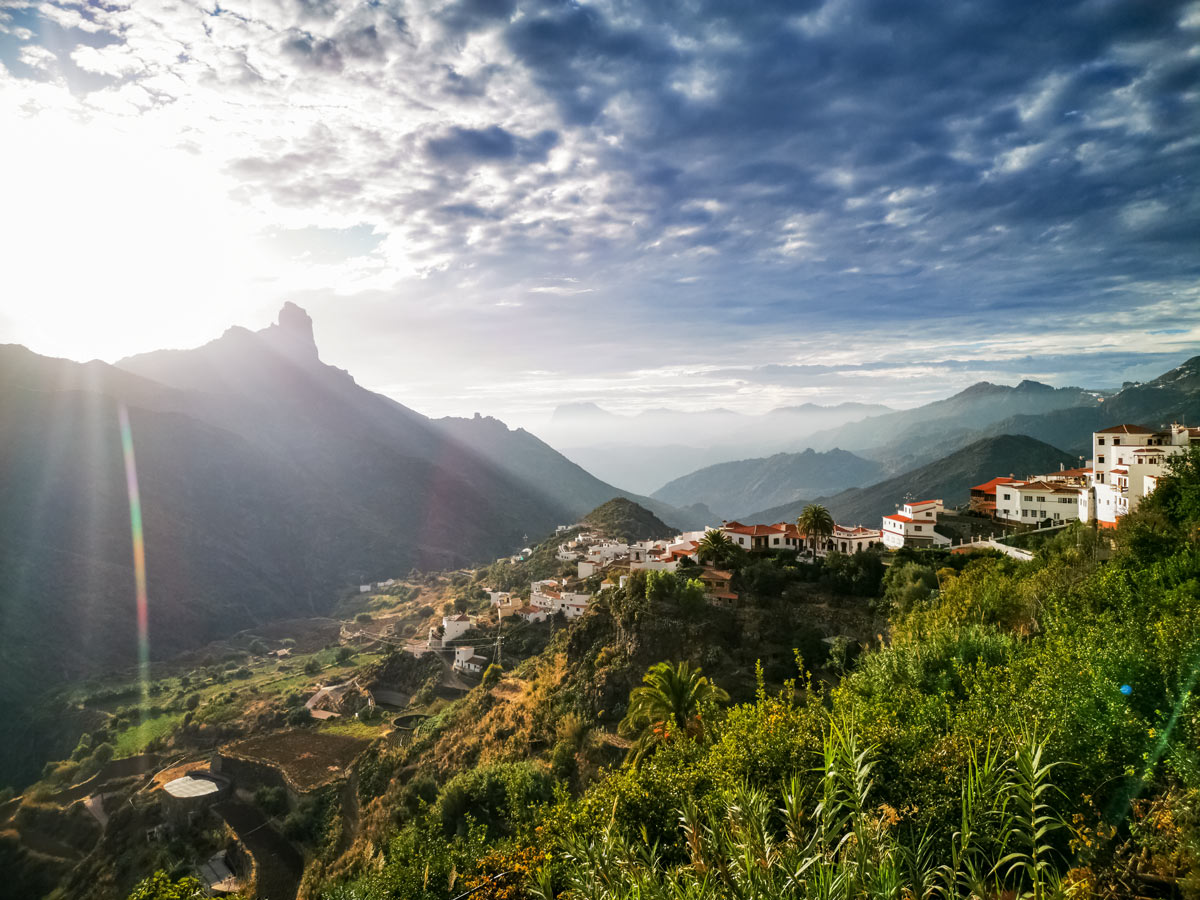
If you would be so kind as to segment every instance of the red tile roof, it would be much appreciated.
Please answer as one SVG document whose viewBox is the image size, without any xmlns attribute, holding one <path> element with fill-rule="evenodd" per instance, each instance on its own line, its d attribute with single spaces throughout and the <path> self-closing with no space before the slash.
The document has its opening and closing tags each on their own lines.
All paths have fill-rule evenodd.
<svg viewBox="0 0 1200 900">
<path fill-rule="evenodd" d="M 1149 434 L 1154 433 L 1151 430 L 1138 425 L 1128 424 L 1119 425 L 1103 429 L 1096 433 L 1105 434 L 1113 433 L 1116 434 Z"/>
<path fill-rule="evenodd" d="M 783 533 L 785 528 L 780 526 L 757 524 L 748 526 L 737 523 L 727 523 L 724 527 L 724 531 L 729 531 L 750 536 L 758 536 L 775 535 Z"/>
<path fill-rule="evenodd" d="M 1015 482 L 1014 478 L 1007 476 L 1001 476 L 992 479 L 979 485 L 974 486 L 969 489 L 972 491 L 981 491 L 987 493 L 994 493 L 998 484 L 1010 483 Z"/>
<path fill-rule="evenodd" d="M 898 514 L 887 515 L 882 518 L 903 522 L 913 522 L 914 520 L 912 517 L 897 513 Z"/>
<path fill-rule="evenodd" d="M 930 504 L 939 503 L 944 502 L 940 499 L 931 499 L 927 500 L 907 502 L 905 505 L 913 508 Z"/>
</svg>

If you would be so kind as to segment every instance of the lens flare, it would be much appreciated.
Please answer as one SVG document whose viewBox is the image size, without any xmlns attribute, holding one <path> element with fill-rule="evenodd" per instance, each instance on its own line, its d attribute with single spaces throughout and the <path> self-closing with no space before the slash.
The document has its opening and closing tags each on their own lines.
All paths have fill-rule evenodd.
<svg viewBox="0 0 1200 900">
<path fill-rule="evenodd" d="M 148 602 L 146 582 L 145 549 L 142 519 L 131 425 L 127 408 L 122 403 L 118 410 L 130 512 L 131 532 L 135 575 L 138 646 L 138 675 L 141 691 L 141 709 L 143 720 L 149 704 L 149 659 Z"/>
</svg>

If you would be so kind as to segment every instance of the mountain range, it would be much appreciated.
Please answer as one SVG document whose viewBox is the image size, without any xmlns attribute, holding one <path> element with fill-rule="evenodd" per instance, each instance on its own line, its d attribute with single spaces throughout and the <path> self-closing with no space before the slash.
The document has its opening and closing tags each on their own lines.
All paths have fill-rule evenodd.
<svg viewBox="0 0 1200 900">
<path fill-rule="evenodd" d="M 765 522 L 794 521 L 808 504 L 815 502 L 827 507 L 839 523 L 846 525 L 862 524 L 878 529 L 881 515 L 893 513 L 906 497 L 913 500 L 940 498 L 950 507 L 967 502 L 970 487 L 997 475 L 1014 474 L 1018 477 L 1049 472 L 1074 465 L 1077 458 L 1054 447 L 1026 436 L 1002 435 L 983 439 L 933 462 L 866 487 L 849 489 L 832 495 L 797 501 L 758 511 L 745 517 L 746 522 Z"/>
<path fill-rule="evenodd" d="M 632 415 L 615 414 L 589 402 L 559 406 L 547 425 L 537 430 L 542 438 L 599 478 L 647 494 L 672 480 L 700 468 L 727 461 L 804 449 L 807 435 L 890 410 L 879 404 L 847 403 L 827 407 L 810 403 L 775 409 L 760 415 L 748 415 L 725 409 L 690 411 L 651 409 Z"/>
<path fill-rule="evenodd" d="M 445 568 L 504 555 L 624 492 L 594 478 L 527 433 L 510 431 L 495 420 L 432 420 L 358 385 L 348 373 L 320 362 L 308 314 L 288 303 L 276 323 L 258 332 L 236 327 L 197 349 L 156 351 L 109 364 L 44 358 L 18 345 L 0 346 L 0 585 L 0 688 L 51 684 L 138 659 L 130 507 L 119 415 L 126 410 L 141 507 L 149 602 L 149 648 L 154 655 L 171 653 L 274 618 L 323 613 L 345 585 L 420 569 Z M 16 709 L 0 739 L 0 770 L 19 770 L 28 729 Z M 33 698 L 28 688 L 15 695 L 14 707 Z M 671 525 L 686 528 L 693 521 L 683 512 Z M 675 511 L 658 502 L 655 510 L 669 518 Z"/>
<path fill-rule="evenodd" d="M 887 473 L 879 462 L 865 459 L 840 449 L 819 452 L 809 449 L 801 453 L 779 454 L 764 458 L 722 463 L 704 468 L 668 483 L 653 494 L 654 499 L 674 504 L 702 503 L 725 519 L 737 519 L 766 506 L 782 505 L 802 498 L 828 494 L 877 481 Z"/>
</svg>

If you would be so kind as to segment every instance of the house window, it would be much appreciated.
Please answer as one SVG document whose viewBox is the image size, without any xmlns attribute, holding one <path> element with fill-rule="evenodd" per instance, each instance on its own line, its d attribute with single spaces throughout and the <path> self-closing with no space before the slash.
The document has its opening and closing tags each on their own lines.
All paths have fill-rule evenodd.
<svg viewBox="0 0 1200 900">
<path fill-rule="evenodd" d="M 914 530 L 917 531 L 922 531 L 923 527 L 922 525 L 914 525 Z"/>
<path fill-rule="evenodd" d="M 1045 502 L 1045 497 L 1043 496 L 1038 496 L 1037 501 L 1040 502 Z"/>
<path fill-rule="evenodd" d="M 1026 502 L 1032 502 L 1033 500 L 1032 495 L 1023 495 L 1022 499 Z"/>
<path fill-rule="evenodd" d="M 1114 438 L 1112 444 L 1113 442 L 1113 446 L 1118 446 L 1122 443 L 1121 442 L 1120 438 Z"/>
<path fill-rule="evenodd" d="M 1009 500 L 1011 499 L 1011 495 L 1007 493 L 1003 494 L 1003 500 Z"/>
<path fill-rule="evenodd" d="M 1105 456 L 1101 455 L 1098 458 L 1098 464 L 1103 465 L 1105 462 Z"/>
</svg>

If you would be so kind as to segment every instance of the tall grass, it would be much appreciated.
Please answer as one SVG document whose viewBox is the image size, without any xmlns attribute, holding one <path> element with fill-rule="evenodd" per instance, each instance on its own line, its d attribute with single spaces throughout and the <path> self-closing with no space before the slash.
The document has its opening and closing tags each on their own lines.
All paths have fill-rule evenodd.
<svg viewBox="0 0 1200 900">
<path fill-rule="evenodd" d="M 724 792 L 703 809 L 692 800 L 678 815 L 687 860 L 668 864 L 644 835 L 622 833 L 612 826 L 595 836 L 573 835 L 566 840 L 560 865 L 539 872 L 528 887 L 536 896 L 569 900 L 847 900 L 992 900 L 1003 896 L 1047 900 L 1069 895 L 1059 873 L 1066 867 L 1051 838 L 1065 826 L 1053 807 L 1052 763 L 1043 762 L 1043 746 L 1032 739 L 1018 739 L 1014 752 L 1004 754 L 992 743 L 974 750 L 961 786 L 960 825 L 949 840 L 937 842 L 904 826 L 899 813 L 874 799 L 872 748 L 861 746 L 852 726 L 833 724 L 826 731 L 817 779 L 792 777 L 777 794 L 744 785 Z"/>
</svg>

